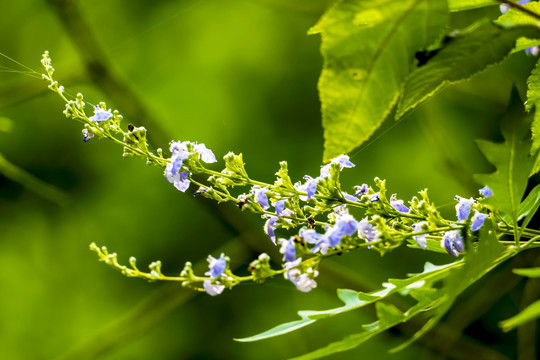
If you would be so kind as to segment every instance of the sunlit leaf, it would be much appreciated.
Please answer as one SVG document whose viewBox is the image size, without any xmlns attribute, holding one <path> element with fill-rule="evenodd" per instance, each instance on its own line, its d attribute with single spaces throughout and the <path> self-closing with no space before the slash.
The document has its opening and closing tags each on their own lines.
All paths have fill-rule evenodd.
<svg viewBox="0 0 540 360">
<path fill-rule="evenodd" d="M 519 275 L 527 277 L 536 278 L 540 277 L 540 267 L 537 267 L 535 268 L 515 269 L 511 270 L 515 273 Z"/>
<path fill-rule="evenodd" d="M 478 182 L 491 188 L 494 194 L 485 201 L 503 213 L 510 215 L 511 225 L 517 225 L 519 207 L 526 188 L 528 177 L 533 164 L 533 159 L 529 156 L 530 142 L 526 139 L 528 132 L 528 124 L 522 109 L 522 103 L 517 92 L 513 91 L 509 108 L 501 124 L 501 130 L 505 140 L 502 144 L 485 141 L 477 141 L 479 148 L 486 157 L 495 167 L 496 171 L 490 174 L 480 174 L 475 177 Z"/>
<path fill-rule="evenodd" d="M 395 293 L 406 294 L 424 287 L 428 287 L 435 282 L 448 276 L 449 272 L 463 265 L 463 261 L 458 261 L 452 263 L 438 266 L 426 262 L 423 273 L 411 274 L 407 279 L 389 279 L 382 289 L 368 294 L 351 290 L 346 290 L 342 289 L 338 290 L 338 297 L 343 301 L 344 305 L 340 307 L 322 311 L 299 311 L 300 320 L 295 321 L 279 325 L 269 330 L 251 337 L 236 339 L 243 342 L 256 341 L 285 334 L 294 331 L 311 324 L 318 320 L 351 311 L 382 300 Z"/>
<path fill-rule="evenodd" d="M 525 323 L 538 319 L 540 316 L 540 300 L 537 300 L 526 308 L 516 315 L 506 320 L 499 323 L 499 325 L 503 331 L 507 332 Z"/>
<path fill-rule="evenodd" d="M 325 160 L 350 151 L 368 139 L 388 115 L 399 96 L 404 80 L 412 68 L 415 53 L 419 50 L 427 47 L 440 37 L 448 20 L 448 8 L 445 0 L 405 0 L 401 1 L 385 0 L 366 1 L 354 0 L 343 0 L 330 9 L 309 33 L 321 33 L 322 41 L 321 49 L 324 59 L 324 67 L 319 80 L 319 91 L 322 104 L 322 113 L 325 138 Z"/>
<path fill-rule="evenodd" d="M 424 65 L 419 67 L 410 74 L 405 85 L 403 96 L 400 100 L 396 117 L 400 118 L 409 110 L 417 106 L 446 86 L 466 80 L 490 66 L 503 60 L 513 49 L 518 39 L 525 36 L 530 37 L 540 37 L 540 30 L 535 27 L 520 27 L 509 29 L 503 29 L 486 22 L 485 24 L 471 33 L 453 40 Z"/>
<path fill-rule="evenodd" d="M 500 5 L 500 2 L 493 0 L 448 0 L 450 11 L 454 12 L 473 9 L 487 6 L 491 6 Z"/>
</svg>

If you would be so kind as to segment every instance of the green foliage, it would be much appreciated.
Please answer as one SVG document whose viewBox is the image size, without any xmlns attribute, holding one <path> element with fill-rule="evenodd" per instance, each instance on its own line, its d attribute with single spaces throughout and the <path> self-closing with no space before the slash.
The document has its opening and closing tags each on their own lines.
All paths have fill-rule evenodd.
<svg viewBox="0 0 540 360">
<path fill-rule="evenodd" d="M 525 323 L 538 319 L 540 316 L 540 300 L 537 300 L 526 308 L 516 315 L 506 320 L 499 323 L 502 329 L 506 332 L 510 331 L 519 326 Z"/>
<path fill-rule="evenodd" d="M 517 269 L 513 269 L 512 271 L 517 274 L 523 276 L 534 278 L 536 278 L 540 277 L 540 267 L 536 267 L 536 268 Z"/>
<path fill-rule="evenodd" d="M 466 80 L 486 68 L 503 60 L 515 46 L 517 40 L 522 37 L 536 38 L 540 37 L 540 30 L 535 27 L 516 27 L 508 30 L 485 23 L 477 29 L 467 34 L 459 36 L 441 49 L 427 64 L 419 67 L 410 74 L 405 85 L 398 107 L 396 117 L 400 118 L 409 110 L 417 106 L 433 95 L 447 86 Z"/>
<path fill-rule="evenodd" d="M 473 9 L 488 6 L 492 6 L 499 5 L 500 2 L 493 0 L 448 0 L 450 11 L 454 12 Z"/>
<path fill-rule="evenodd" d="M 256 341 L 281 335 L 294 331 L 311 324 L 319 320 L 348 312 L 376 302 L 379 320 L 377 324 L 364 325 L 365 330 L 361 335 L 353 336 L 342 345 L 347 348 L 352 345 L 356 346 L 371 337 L 401 322 L 407 321 L 419 312 L 432 306 L 435 302 L 429 295 L 435 293 L 432 285 L 436 282 L 449 276 L 451 272 L 463 266 L 463 261 L 458 261 L 438 267 L 427 262 L 422 273 L 414 274 L 405 279 L 389 279 L 382 289 L 371 293 L 365 293 L 342 289 L 338 290 L 338 297 L 346 304 L 337 308 L 321 311 L 299 311 L 300 320 L 282 324 L 262 333 L 247 338 L 237 339 L 237 341 Z M 410 295 L 419 302 L 405 313 L 397 312 L 388 304 L 378 305 L 394 294 Z M 329 345 L 332 349 L 338 345 Z M 427 301 L 428 297 L 432 300 Z"/>
<path fill-rule="evenodd" d="M 501 130 L 505 139 L 505 143 L 496 143 L 479 140 L 477 144 L 482 152 L 491 163 L 496 167 L 496 171 L 490 174 L 476 175 L 476 180 L 480 183 L 492 188 L 494 195 L 485 200 L 492 206 L 510 217 L 511 224 L 515 227 L 515 242 L 519 241 L 517 226 L 519 207 L 526 188 L 528 177 L 533 164 L 533 159 L 529 156 L 530 142 L 527 138 L 529 123 L 523 113 L 521 101 L 517 92 L 513 91 L 508 111 L 501 124 Z"/>
<path fill-rule="evenodd" d="M 403 82 L 411 69 L 415 52 L 426 48 L 440 37 L 448 19 L 448 8 L 445 0 L 410 0 L 402 1 L 382 0 L 374 1 L 344 0 L 332 7 L 311 30 L 310 33 L 321 33 L 322 40 L 321 51 L 324 58 L 324 67 L 319 80 L 319 90 L 322 107 L 323 126 L 325 131 L 325 160 L 350 151 L 369 138 L 390 112 L 399 95 Z"/>
</svg>

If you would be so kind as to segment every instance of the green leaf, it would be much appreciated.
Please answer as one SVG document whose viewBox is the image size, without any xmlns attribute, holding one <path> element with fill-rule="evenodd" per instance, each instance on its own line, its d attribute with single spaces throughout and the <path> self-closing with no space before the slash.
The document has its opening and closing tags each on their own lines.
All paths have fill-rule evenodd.
<svg viewBox="0 0 540 360">
<path fill-rule="evenodd" d="M 481 174 L 474 176 L 480 184 L 486 185 L 492 189 L 494 194 L 484 201 L 496 209 L 510 216 L 511 225 L 515 227 L 515 236 L 517 242 L 519 237 L 517 231 L 518 211 L 527 183 L 528 177 L 534 161 L 529 155 L 530 141 L 525 139 L 528 132 L 528 123 L 523 113 L 521 101 L 515 89 L 512 93 L 509 109 L 501 123 L 501 130 L 505 139 L 505 143 L 494 143 L 486 141 L 477 141 L 479 148 L 486 157 L 495 167 L 496 171 L 491 174 Z"/>
<path fill-rule="evenodd" d="M 449 13 L 446 0 L 375 0 L 371 1 L 353 0 L 342 0 L 331 8 L 310 31 L 310 33 L 321 33 L 322 40 L 321 51 L 324 58 L 324 65 L 319 82 L 319 90 L 322 107 L 322 115 L 325 138 L 324 159 L 328 160 L 336 156 L 350 151 L 368 139 L 388 115 L 399 96 L 403 82 L 411 69 L 415 54 L 418 50 L 426 48 L 440 37 L 448 20 Z"/>
<path fill-rule="evenodd" d="M 488 67 L 501 61 L 510 53 L 519 38 L 526 36 L 531 37 L 540 37 L 540 30 L 534 26 L 518 27 L 506 30 L 486 22 L 473 32 L 453 40 L 424 65 L 419 67 L 410 74 L 405 85 L 403 95 L 399 103 L 396 118 L 402 117 L 406 112 L 420 104 L 430 97 L 450 84 L 454 84 L 470 78 Z"/>
<path fill-rule="evenodd" d="M 537 185 L 528 195 L 522 203 L 520 204 L 518 212 L 518 220 L 519 220 L 525 217 L 521 226 L 523 230 L 528 224 L 540 206 L 540 185 Z"/>
<path fill-rule="evenodd" d="M 516 274 L 527 277 L 536 278 L 540 277 L 540 267 L 535 267 L 537 268 L 516 269 L 511 270 Z"/>
<path fill-rule="evenodd" d="M 537 300 L 526 308 L 516 315 L 506 320 L 499 323 L 499 325 L 505 333 L 513 329 L 523 324 L 534 320 L 540 317 L 540 300 Z"/>
<path fill-rule="evenodd" d="M 416 289 L 414 293 L 419 302 L 405 313 L 403 313 L 393 305 L 382 302 L 376 302 L 376 312 L 379 320 L 371 324 L 363 325 L 364 331 L 356 334 L 350 335 L 340 341 L 334 342 L 325 347 L 292 359 L 295 360 L 302 360 L 315 359 L 330 355 L 335 353 L 352 349 L 358 346 L 373 337 L 401 323 L 409 320 L 418 314 L 440 304 L 442 296 L 440 290 L 430 289 Z"/>
<path fill-rule="evenodd" d="M 488 6 L 500 5 L 500 2 L 493 0 L 448 0 L 450 11 L 454 12 L 473 9 Z"/>
<path fill-rule="evenodd" d="M 493 226 L 490 221 L 486 221 L 480 232 L 480 236 L 477 247 L 475 248 L 469 244 L 465 258 L 464 266 L 453 272 L 446 278 L 446 282 L 441 290 L 442 294 L 436 308 L 434 316 L 416 333 L 401 345 L 391 350 L 391 352 L 396 352 L 402 350 L 422 336 L 434 327 L 449 310 L 459 295 L 466 289 L 475 282 L 508 258 L 512 256 L 512 252 L 506 250 L 504 246 L 500 244 L 493 230 Z"/>
<path fill-rule="evenodd" d="M 282 324 L 262 333 L 247 338 L 235 339 L 236 341 L 247 342 L 260 340 L 285 334 L 294 331 L 311 324 L 318 320 L 351 311 L 382 300 L 395 293 L 399 293 L 406 294 L 410 291 L 418 291 L 418 288 L 428 287 L 435 282 L 446 277 L 454 269 L 462 266 L 463 261 L 457 261 L 452 263 L 439 266 L 434 265 L 430 263 L 426 263 L 423 272 L 418 274 L 410 274 L 408 278 L 404 279 L 389 279 L 382 289 L 368 294 L 351 290 L 338 289 L 338 296 L 344 305 L 340 307 L 321 311 L 299 311 L 300 320 L 295 321 Z"/>
<path fill-rule="evenodd" d="M 540 148 L 540 77 L 540 62 L 539 60 L 527 81 L 527 87 L 528 85 L 526 107 L 529 112 L 535 107 L 535 112 L 531 128 L 532 136 L 532 143 L 530 153 L 533 155 L 537 153 Z M 540 157 L 537 154 L 534 165 L 530 173 L 531 176 L 540 170 Z"/>
<path fill-rule="evenodd" d="M 4 117 L 0 117 L 0 132 L 9 132 L 13 129 L 14 125 L 13 121 L 11 119 Z"/>
</svg>

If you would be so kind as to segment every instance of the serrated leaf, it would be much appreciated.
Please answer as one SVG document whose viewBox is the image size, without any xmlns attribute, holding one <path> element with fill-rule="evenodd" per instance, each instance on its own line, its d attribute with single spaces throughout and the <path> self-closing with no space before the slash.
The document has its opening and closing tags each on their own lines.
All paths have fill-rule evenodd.
<svg viewBox="0 0 540 360">
<path fill-rule="evenodd" d="M 339 2 L 329 10 L 309 33 L 321 33 L 322 40 L 321 51 L 324 58 L 324 67 L 320 77 L 319 84 L 325 142 L 324 160 L 328 160 L 336 156 L 350 151 L 368 139 L 379 126 L 391 110 L 400 93 L 403 81 L 411 70 L 415 53 L 419 50 L 426 48 L 442 34 L 449 14 L 446 0 L 376 0 L 372 1 L 352 0 L 344 0 Z"/>
<path fill-rule="evenodd" d="M 540 316 L 540 300 L 537 300 L 526 308 L 516 315 L 506 320 L 499 323 L 499 325 L 505 333 L 525 323 L 538 319 Z"/>
<path fill-rule="evenodd" d="M 465 256 L 465 262 L 463 267 L 452 273 L 447 277 L 445 285 L 441 290 L 442 293 L 437 304 L 438 306 L 435 310 L 435 315 L 417 332 L 405 342 L 399 346 L 391 350 L 391 352 L 396 352 L 403 349 L 432 329 L 449 310 L 458 296 L 471 285 L 501 263 L 510 257 L 512 253 L 501 245 L 492 229 L 493 227 L 490 221 L 486 221 L 480 232 L 480 236 L 477 248 L 469 247 Z"/>
<path fill-rule="evenodd" d="M 518 39 L 522 37 L 540 37 L 540 29 L 528 26 L 505 29 L 495 26 L 489 23 L 485 23 L 473 32 L 453 40 L 443 48 L 426 64 L 417 68 L 409 75 L 405 84 L 403 95 L 399 103 L 396 118 L 402 117 L 406 112 L 422 103 L 427 99 L 450 84 L 455 84 L 470 78 L 492 65 L 500 62 L 508 55 L 515 46 Z"/>
<path fill-rule="evenodd" d="M 519 274 L 518 275 L 527 277 L 536 278 L 540 277 L 540 267 L 536 267 L 536 268 L 514 269 L 512 270 L 515 274 Z"/>
<path fill-rule="evenodd" d="M 528 85 L 526 107 L 529 112 L 535 107 L 535 113 L 531 127 L 532 139 L 532 143 L 530 151 L 531 155 L 537 154 L 540 147 L 540 61 L 538 61 L 527 81 L 527 87 Z M 530 173 L 531 176 L 540 170 L 540 156 L 536 155 L 535 162 Z"/>
<path fill-rule="evenodd" d="M 501 123 L 501 130 L 505 140 L 504 144 L 485 141 L 477 141 L 478 146 L 489 162 L 495 166 L 496 170 L 493 174 L 481 174 L 474 176 L 480 184 L 486 185 L 493 190 L 493 195 L 484 201 L 503 213 L 510 215 L 511 223 L 516 229 L 515 237 L 518 237 L 517 231 L 518 209 L 525 191 L 529 174 L 533 165 L 533 160 L 529 155 L 530 143 L 526 138 L 528 131 L 528 124 L 523 113 L 521 100 L 515 89 L 512 93 L 509 109 Z"/>
<path fill-rule="evenodd" d="M 423 273 L 410 274 L 408 278 L 403 280 L 391 279 L 382 289 L 368 294 L 351 290 L 339 289 L 337 293 L 340 300 L 345 304 L 341 307 L 320 311 L 299 311 L 300 320 L 295 321 L 282 324 L 262 333 L 249 337 L 234 340 L 244 342 L 256 341 L 281 335 L 294 331 L 311 324 L 318 320 L 337 315 L 366 306 L 381 300 L 397 292 L 407 291 L 411 289 L 417 290 L 417 286 L 410 286 L 422 282 L 422 285 L 428 286 L 434 282 L 448 276 L 449 272 L 463 265 L 463 261 L 457 261 L 452 263 L 439 266 L 434 265 L 429 262 L 425 264 Z"/>
<path fill-rule="evenodd" d="M 448 0 L 450 11 L 454 12 L 474 9 L 489 6 L 500 5 L 500 2 L 493 0 Z"/>
<path fill-rule="evenodd" d="M 377 315 L 379 320 L 371 324 L 363 326 L 363 332 L 347 336 L 343 340 L 331 343 L 325 347 L 292 359 L 293 360 L 304 360 L 321 358 L 321 357 L 352 349 L 358 346 L 373 337 L 399 324 L 407 321 L 418 314 L 440 303 L 441 299 L 441 295 L 440 290 L 431 289 L 431 291 L 422 291 L 423 289 L 416 292 L 416 296 L 420 299 L 418 303 L 412 307 L 404 314 L 394 306 L 383 302 L 376 302 Z"/>
</svg>

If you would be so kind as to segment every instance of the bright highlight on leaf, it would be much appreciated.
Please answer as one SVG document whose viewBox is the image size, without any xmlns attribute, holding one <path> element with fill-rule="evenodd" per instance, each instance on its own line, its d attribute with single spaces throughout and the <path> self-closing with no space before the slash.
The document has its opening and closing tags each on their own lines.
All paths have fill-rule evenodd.
<svg viewBox="0 0 540 360">
<path fill-rule="evenodd" d="M 410 72 L 416 52 L 429 46 L 440 36 L 448 19 L 448 7 L 445 0 L 406 0 L 402 1 L 386 0 L 367 1 L 353 0 L 345 0 L 339 2 L 324 15 L 310 33 L 320 33 L 322 40 L 321 51 L 324 58 L 324 67 L 319 80 L 319 90 L 322 107 L 322 112 L 325 141 L 324 159 L 327 161 L 340 154 L 347 153 L 367 140 L 380 125 L 392 109 L 399 96 L 403 82 Z"/>
</svg>

